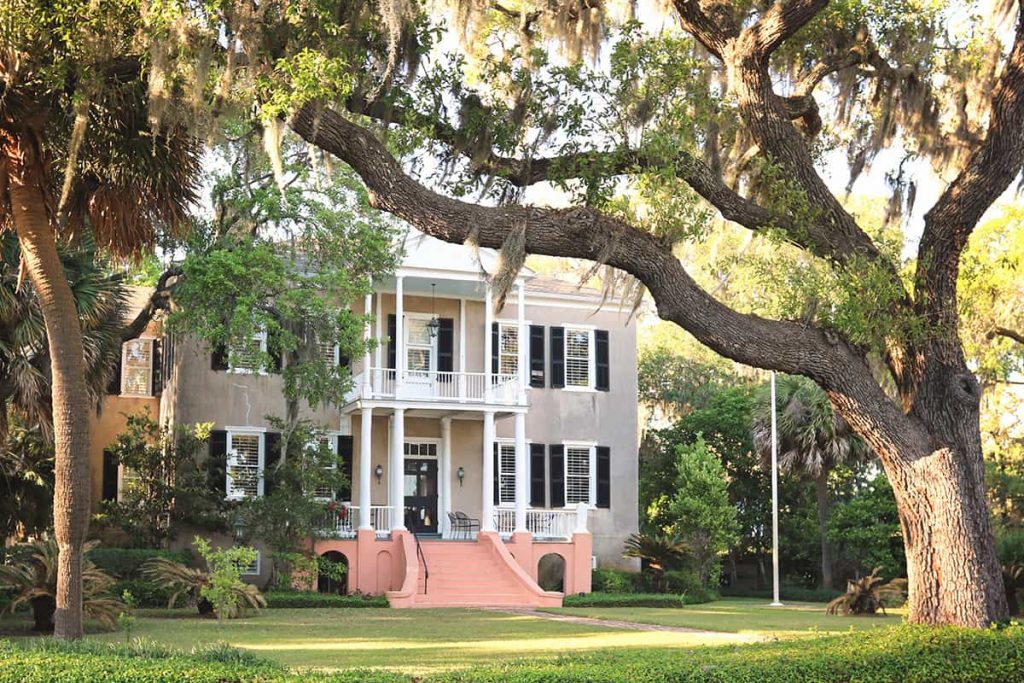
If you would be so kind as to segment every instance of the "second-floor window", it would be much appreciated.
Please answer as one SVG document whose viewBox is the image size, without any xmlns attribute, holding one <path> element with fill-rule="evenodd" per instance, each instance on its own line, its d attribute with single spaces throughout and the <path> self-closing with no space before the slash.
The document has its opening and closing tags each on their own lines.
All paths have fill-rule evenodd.
<svg viewBox="0 0 1024 683">
<path fill-rule="evenodd" d="M 326 435 L 309 444 L 309 448 L 315 450 L 321 448 L 326 448 L 334 457 L 328 465 L 325 465 L 325 469 L 330 472 L 336 471 L 337 465 L 336 459 L 337 453 L 337 438 L 332 435 Z M 322 500 L 330 500 L 335 498 L 336 492 L 329 486 L 320 485 L 316 488 L 314 492 L 315 497 Z"/>
<path fill-rule="evenodd" d="M 499 373 L 503 375 L 516 375 L 518 371 L 519 341 L 518 326 L 513 323 L 500 323 L 498 341 Z"/>
<path fill-rule="evenodd" d="M 405 321 L 406 338 L 407 370 L 411 373 L 418 373 L 427 374 L 433 370 L 435 342 L 435 338 L 430 334 L 429 319 L 420 317 L 407 317 Z"/>
<path fill-rule="evenodd" d="M 565 327 L 565 387 L 589 388 L 593 387 L 593 349 L 592 330 L 584 328 Z"/>
<path fill-rule="evenodd" d="M 133 339 L 124 343 L 122 347 L 122 357 L 121 394 L 128 396 L 152 396 L 153 350 L 153 339 Z"/>
<path fill-rule="evenodd" d="M 238 348 L 233 349 L 230 358 L 230 371 L 235 373 L 248 374 L 260 371 L 263 356 L 267 351 L 268 334 L 264 329 L 255 333 Z"/>
<path fill-rule="evenodd" d="M 263 479 L 262 475 L 265 464 L 264 441 L 262 432 L 228 431 L 227 436 L 227 463 L 228 469 L 226 490 L 228 498 L 237 499 L 255 497 L 263 494 Z"/>
</svg>

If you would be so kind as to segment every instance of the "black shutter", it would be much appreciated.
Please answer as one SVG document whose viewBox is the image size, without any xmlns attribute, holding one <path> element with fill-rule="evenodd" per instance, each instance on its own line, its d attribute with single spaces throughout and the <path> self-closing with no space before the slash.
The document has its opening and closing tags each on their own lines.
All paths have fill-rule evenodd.
<svg viewBox="0 0 1024 683">
<path fill-rule="evenodd" d="M 228 356 L 227 347 L 223 344 L 216 344 L 212 346 L 211 357 L 211 369 L 215 371 L 224 371 L 228 370 Z"/>
<path fill-rule="evenodd" d="M 264 468 L 263 472 L 264 486 L 264 496 L 270 495 L 276 486 L 277 466 L 281 458 L 281 445 L 280 434 L 275 432 L 267 432 L 263 434 L 264 446 Z"/>
<path fill-rule="evenodd" d="M 387 350 L 387 368 L 392 369 L 396 369 L 396 352 L 397 320 L 395 314 L 389 314 L 387 318 L 387 333 L 388 337 Z"/>
<path fill-rule="evenodd" d="M 530 506 L 542 508 L 546 506 L 545 445 L 534 443 L 530 443 Z"/>
<path fill-rule="evenodd" d="M 550 327 L 550 347 L 551 387 L 556 388 L 563 388 L 565 384 L 564 343 L 564 328 L 560 327 Z"/>
<path fill-rule="evenodd" d="M 549 445 L 549 475 L 550 507 L 555 508 L 564 507 L 565 503 L 564 454 L 564 447 L 561 445 Z"/>
<path fill-rule="evenodd" d="M 496 440 L 493 444 L 493 505 L 498 506 L 500 499 L 499 483 L 500 471 L 499 443 Z"/>
<path fill-rule="evenodd" d="M 116 501 L 118 493 L 119 465 L 117 458 L 113 453 L 105 449 L 103 453 L 102 471 L 101 498 L 102 501 Z"/>
<path fill-rule="evenodd" d="M 451 373 L 454 369 L 454 320 L 451 318 L 440 318 L 438 332 L 438 348 L 437 371 L 444 373 Z M 451 382 L 452 375 L 445 374 L 440 376 L 441 381 Z"/>
<path fill-rule="evenodd" d="M 114 365 L 111 376 L 107 388 L 107 394 L 115 395 L 119 395 L 121 391 L 122 361 L 123 357 L 123 345 L 118 348 L 115 367 Z"/>
<path fill-rule="evenodd" d="M 352 501 L 352 493 L 353 457 L 353 437 L 350 435 L 338 435 L 336 444 L 338 460 L 338 466 L 346 477 L 346 482 L 337 492 L 337 498 L 342 501 Z"/>
<path fill-rule="evenodd" d="M 158 339 L 154 339 L 152 343 L 152 360 L 151 391 L 152 395 L 159 395 L 163 387 L 163 371 L 162 342 Z"/>
<path fill-rule="evenodd" d="M 496 322 L 492 323 L 491 336 L 491 371 L 493 375 L 497 375 L 499 371 L 499 347 L 500 341 L 499 326 Z"/>
<path fill-rule="evenodd" d="M 212 430 L 209 442 L 209 456 L 207 464 L 207 480 L 209 488 L 226 496 L 227 458 L 227 432 L 223 430 Z"/>
<path fill-rule="evenodd" d="M 536 388 L 543 388 L 545 385 L 545 327 L 541 325 L 529 325 L 529 352 L 530 386 Z"/>
<path fill-rule="evenodd" d="M 599 508 L 610 508 L 610 448 L 606 446 L 596 446 L 596 506 Z"/>
<path fill-rule="evenodd" d="M 609 334 L 607 330 L 595 330 L 595 358 L 596 374 L 595 389 L 603 391 L 610 391 L 610 385 L 609 340 Z"/>
</svg>

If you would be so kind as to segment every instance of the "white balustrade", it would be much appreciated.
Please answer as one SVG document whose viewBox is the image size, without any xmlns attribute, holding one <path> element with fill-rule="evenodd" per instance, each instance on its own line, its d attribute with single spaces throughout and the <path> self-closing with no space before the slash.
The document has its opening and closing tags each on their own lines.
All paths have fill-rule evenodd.
<svg viewBox="0 0 1024 683">
<path fill-rule="evenodd" d="M 358 507 L 340 504 L 329 506 L 322 525 L 322 533 L 329 538 L 347 538 L 355 536 L 355 531 L 358 527 Z"/>
<path fill-rule="evenodd" d="M 391 522 L 392 510 L 391 506 L 371 506 L 371 523 L 378 536 L 386 536 L 390 533 L 391 527 Z"/>
<path fill-rule="evenodd" d="M 577 509 L 550 509 L 528 508 L 526 526 L 536 540 L 571 540 L 574 531 L 586 531 L 586 510 L 585 505 L 582 513 Z M 496 508 L 494 514 L 495 527 L 501 536 L 511 536 L 515 527 L 515 511 L 511 508 Z"/>
<path fill-rule="evenodd" d="M 406 400 L 438 400 L 469 403 L 494 403 L 512 405 L 520 403 L 518 375 L 504 374 L 491 375 L 491 387 L 487 386 L 488 373 L 478 372 L 422 371 L 407 370 L 402 373 L 402 381 L 398 382 L 398 372 L 393 368 L 371 368 L 369 372 L 371 398 L 394 398 Z"/>
</svg>

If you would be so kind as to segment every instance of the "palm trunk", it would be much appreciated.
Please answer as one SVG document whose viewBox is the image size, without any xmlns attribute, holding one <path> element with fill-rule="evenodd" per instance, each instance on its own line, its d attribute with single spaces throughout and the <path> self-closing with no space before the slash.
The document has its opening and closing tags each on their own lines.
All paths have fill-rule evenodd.
<svg viewBox="0 0 1024 683">
<path fill-rule="evenodd" d="M 820 539 L 821 565 L 821 589 L 831 589 L 833 584 L 831 550 L 828 535 L 829 509 L 830 505 L 828 485 L 829 470 L 824 468 L 814 480 L 818 515 L 818 524 Z"/>
<path fill-rule="evenodd" d="M 46 206 L 45 173 L 35 151 L 20 139 L 6 144 L 5 154 L 8 173 L 8 195 L 23 259 L 42 311 L 50 350 L 52 381 L 52 404 L 55 455 L 54 528 L 59 550 L 54 635 L 59 638 L 76 639 L 83 636 L 82 603 L 82 550 L 87 531 L 90 511 L 90 479 L 88 445 L 88 402 L 84 368 L 84 354 L 79 319 L 73 296 L 57 252 L 54 229 Z"/>
</svg>

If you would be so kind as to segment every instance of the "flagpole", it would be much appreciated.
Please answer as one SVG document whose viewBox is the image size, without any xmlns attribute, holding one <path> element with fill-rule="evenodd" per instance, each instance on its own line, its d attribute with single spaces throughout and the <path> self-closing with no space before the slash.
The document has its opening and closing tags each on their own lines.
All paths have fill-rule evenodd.
<svg viewBox="0 0 1024 683">
<path fill-rule="evenodd" d="M 779 572 L 779 527 L 778 504 L 778 457 L 776 403 L 776 391 L 775 372 L 771 370 L 770 379 L 771 413 L 771 465 L 772 469 L 771 476 L 772 498 L 772 558 L 773 580 L 773 600 L 770 606 L 782 606 L 780 599 Z"/>
</svg>

